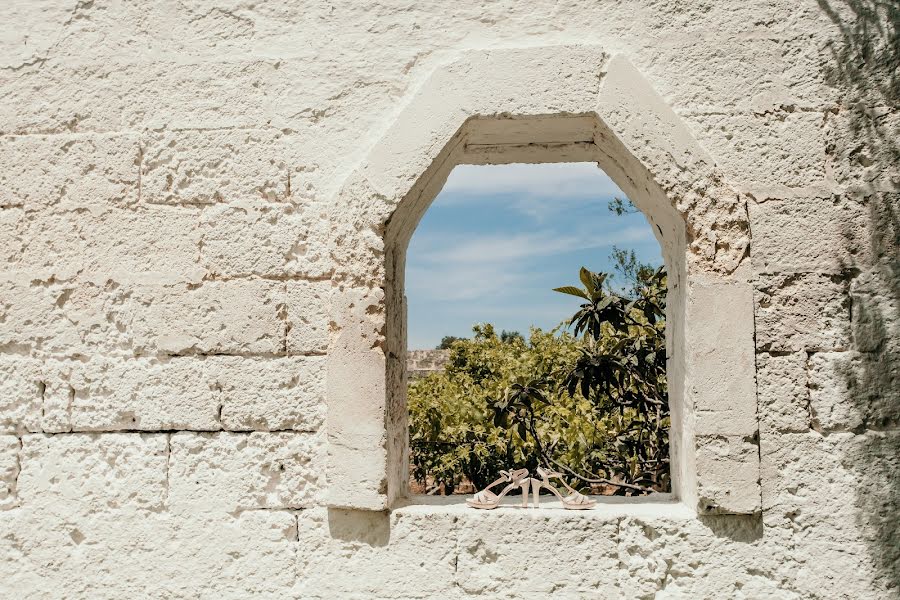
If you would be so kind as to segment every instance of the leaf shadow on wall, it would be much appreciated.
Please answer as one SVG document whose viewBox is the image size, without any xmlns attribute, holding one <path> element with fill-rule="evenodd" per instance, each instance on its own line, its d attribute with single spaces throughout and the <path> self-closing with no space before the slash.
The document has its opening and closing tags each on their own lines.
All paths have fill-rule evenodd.
<svg viewBox="0 0 900 600">
<path fill-rule="evenodd" d="M 841 374 L 861 424 L 854 448 L 843 457 L 845 466 L 857 475 L 856 491 L 857 525 L 869 548 L 882 588 L 900 590 L 900 469 L 900 279 L 900 176 L 895 172 L 900 162 L 900 145 L 896 131 L 900 116 L 900 4 L 893 0 L 818 0 L 819 5 L 840 30 L 840 39 L 830 47 L 831 59 L 824 67 L 825 80 L 841 93 L 837 115 L 846 118 L 847 130 L 832 140 L 827 150 L 840 183 L 855 191 L 854 195 L 863 200 L 868 215 L 868 247 L 860 264 L 843 264 L 851 295 L 852 350 L 859 354 L 855 360 L 845 362 Z M 850 252 L 860 244 L 848 227 L 845 235 Z"/>
</svg>

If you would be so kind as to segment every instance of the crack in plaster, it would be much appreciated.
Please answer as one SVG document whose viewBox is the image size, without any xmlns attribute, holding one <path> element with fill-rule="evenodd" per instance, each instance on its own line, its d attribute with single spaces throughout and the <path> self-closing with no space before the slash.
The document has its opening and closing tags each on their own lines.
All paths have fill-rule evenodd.
<svg viewBox="0 0 900 600">
<path fill-rule="evenodd" d="M 42 381 L 38 381 L 38 393 L 40 398 L 41 416 L 41 420 L 42 424 L 46 415 L 45 412 L 46 388 L 46 382 Z"/>
<path fill-rule="evenodd" d="M 166 446 L 165 450 L 166 454 L 165 469 L 165 474 L 163 504 L 168 510 L 169 493 L 170 489 L 170 482 L 171 450 L 171 439 L 172 433 L 166 433 Z"/>
<path fill-rule="evenodd" d="M 22 470 L 22 455 L 24 451 L 24 442 L 22 436 L 16 436 L 18 447 L 15 454 L 15 473 L 12 482 L 12 493 L 14 497 L 13 507 L 19 506 L 20 501 L 19 494 L 19 480 Z"/>
<path fill-rule="evenodd" d="M 74 388 L 70 385 L 68 386 L 67 401 L 66 411 L 67 417 L 67 425 L 70 431 L 72 428 L 72 418 L 73 408 L 75 397 L 76 392 Z"/>
<path fill-rule="evenodd" d="M 752 331 L 754 354 L 753 353 L 754 367 L 753 382 L 756 400 L 755 406 L 756 418 L 756 437 L 755 441 L 759 468 L 757 481 L 760 495 L 760 507 L 765 507 L 765 493 L 762 478 L 762 467 L 763 463 L 761 438 L 762 426 L 762 417 L 760 409 L 759 372 L 758 331 L 757 332 L 756 310 L 752 310 Z M 749 260 L 752 246 L 752 236 L 750 224 L 749 201 L 745 201 L 744 205 L 746 213 L 748 242 L 746 250 L 746 255 Z M 757 304 L 757 291 L 756 286 L 751 286 L 751 299 L 754 308 Z M 668 576 L 668 567 L 665 575 Z"/>
</svg>

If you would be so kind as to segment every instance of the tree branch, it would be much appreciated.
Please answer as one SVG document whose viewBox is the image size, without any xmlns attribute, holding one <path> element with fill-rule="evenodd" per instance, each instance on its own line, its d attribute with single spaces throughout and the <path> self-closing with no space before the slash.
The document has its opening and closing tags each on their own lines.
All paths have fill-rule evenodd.
<svg viewBox="0 0 900 600">
<path fill-rule="evenodd" d="M 617 482 L 609 479 L 596 477 L 596 474 L 591 473 L 589 474 L 596 478 L 593 479 L 585 477 L 577 473 L 568 467 L 551 458 L 550 461 L 558 467 L 562 469 L 574 477 L 586 483 L 606 484 L 642 492 L 645 493 L 653 493 L 655 490 L 632 484 L 621 482 Z"/>
</svg>

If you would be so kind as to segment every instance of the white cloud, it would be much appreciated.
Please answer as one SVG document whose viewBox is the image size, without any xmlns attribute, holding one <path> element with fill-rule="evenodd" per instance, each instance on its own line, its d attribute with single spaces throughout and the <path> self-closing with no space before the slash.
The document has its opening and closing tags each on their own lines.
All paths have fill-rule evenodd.
<svg viewBox="0 0 900 600">
<path fill-rule="evenodd" d="M 478 203 L 497 195 L 512 196 L 510 207 L 540 223 L 581 203 L 624 195 L 612 180 L 594 163 L 549 163 L 545 164 L 475 165 L 460 165 L 454 169 L 443 189 L 439 201 L 451 205 Z"/>
<path fill-rule="evenodd" d="M 438 300 L 444 302 L 474 301 L 488 299 L 513 286 L 520 286 L 528 276 L 523 268 L 504 270 L 496 263 L 488 265 L 454 264 L 444 264 L 439 267 L 408 267 L 406 276 L 408 284 L 406 292 L 408 297 L 414 297 L 419 301 Z"/>
<path fill-rule="evenodd" d="M 593 197 L 620 194 L 621 192 L 612 180 L 594 163 L 549 163 L 543 164 L 478 165 L 459 165 L 452 171 L 442 191 L 464 196 L 484 196 L 493 194 L 506 193 L 534 196 L 572 197 Z"/>
<path fill-rule="evenodd" d="M 426 250 L 420 249 L 412 256 L 406 272 L 407 296 L 419 302 L 432 303 L 462 302 L 470 304 L 487 315 L 496 313 L 493 308 L 502 306 L 500 298 L 509 294 L 511 290 L 523 290 L 534 283 L 534 260 L 573 251 L 610 247 L 617 244 L 633 244 L 653 239 L 648 227 L 628 227 L 612 235 L 600 236 L 586 232 L 580 235 L 559 235 L 551 233 L 493 234 L 479 236 L 471 235 L 448 244 L 446 238 Z M 519 299 L 519 304 L 528 305 L 534 300 Z"/>
<path fill-rule="evenodd" d="M 652 233 L 647 226 L 630 226 L 609 234 L 599 234 L 588 231 L 569 233 L 552 232 L 531 232 L 512 234 L 494 234 L 461 236 L 450 242 L 445 238 L 435 247 L 419 251 L 416 256 L 417 261 L 428 262 L 446 269 L 454 265 L 493 264 L 513 263 L 536 257 L 545 257 L 578 250 L 584 250 L 607 247 L 628 243 L 644 242 L 653 239 Z"/>
</svg>

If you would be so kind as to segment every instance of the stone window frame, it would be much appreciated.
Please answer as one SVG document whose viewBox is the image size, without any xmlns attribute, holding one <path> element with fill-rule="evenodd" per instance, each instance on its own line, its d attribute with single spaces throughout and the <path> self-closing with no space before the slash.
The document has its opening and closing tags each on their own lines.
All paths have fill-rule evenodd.
<svg viewBox="0 0 900 600">
<path fill-rule="evenodd" d="M 332 335 L 327 358 L 328 506 L 384 512 L 402 504 L 408 488 L 408 440 L 405 375 L 406 307 L 403 291 L 406 246 L 418 222 L 456 165 L 595 161 L 647 217 L 660 244 L 669 274 L 667 318 L 667 366 L 672 417 L 671 454 L 673 497 L 698 514 L 757 514 L 761 508 L 754 336 L 753 289 L 750 281 L 748 199 L 727 183 L 711 157 L 700 147 L 685 125 L 628 60 L 591 44 L 470 51 L 437 69 L 413 95 L 344 184 L 330 208 L 334 232 L 330 251 L 335 264 L 330 305 Z"/>
</svg>

